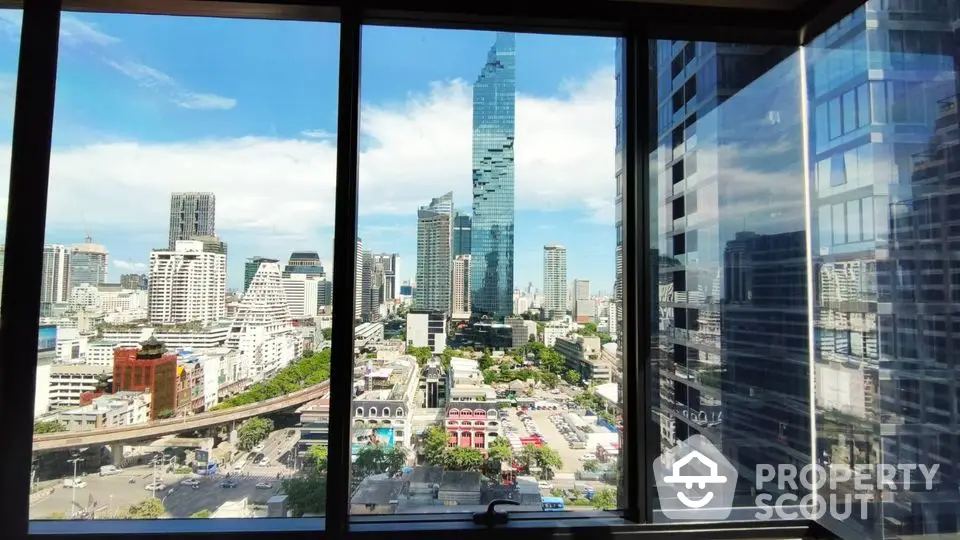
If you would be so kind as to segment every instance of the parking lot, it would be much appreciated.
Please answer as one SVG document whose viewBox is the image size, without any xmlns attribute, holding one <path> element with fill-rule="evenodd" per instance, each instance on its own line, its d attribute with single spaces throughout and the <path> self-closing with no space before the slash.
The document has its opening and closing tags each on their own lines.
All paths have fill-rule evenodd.
<svg viewBox="0 0 960 540">
<path fill-rule="evenodd" d="M 584 449 L 571 449 L 558 429 L 550 419 L 551 415 L 559 413 L 563 411 L 539 410 L 531 410 L 526 413 L 532 418 L 546 444 L 558 452 L 563 463 L 560 473 L 574 473 L 582 468 L 581 456 L 589 452 Z M 509 417 L 512 424 L 518 428 L 517 434 L 523 437 L 530 435 L 519 417 L 520 409 L 511 409 Z"/>
</svg>

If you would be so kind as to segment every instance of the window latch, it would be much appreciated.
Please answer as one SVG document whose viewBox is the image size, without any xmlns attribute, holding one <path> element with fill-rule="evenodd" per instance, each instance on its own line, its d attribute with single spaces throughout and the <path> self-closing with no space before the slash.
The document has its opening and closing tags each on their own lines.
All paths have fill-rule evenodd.
<svg viewBox="0 0 960 540">
<path fill-rule="evenodd" d="M 516 501 L 507 499 L 496 499 L 489 503 L 485 512 L 478 512 L 473 514 L 473 522 L 476 524 L 490 526 L 508 523 L 508 513 L 505 511 L 496 511 L 496 505 L 519 505 L 520 503 Z"/>
</svg>

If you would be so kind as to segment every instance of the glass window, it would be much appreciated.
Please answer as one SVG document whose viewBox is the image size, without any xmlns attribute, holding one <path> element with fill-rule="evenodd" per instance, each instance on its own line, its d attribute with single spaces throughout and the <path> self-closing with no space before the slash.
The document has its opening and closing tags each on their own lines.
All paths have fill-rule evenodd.
<svg viewBox="0 0 960 540">
<path fill-rule="evenodd" d="M 839 98 L 834 98 L 828 102 L 829 112 L 829 131 L 830 139 L 834 139 L 842 135 L 843 132 L 842 127 L 841 102 Z"/>
<path fill-rule="evenodd" d="M 362 129 L 372 144 L 360 153 L 358 272 L 354 362 L 357 367 L 355 405 L 402 409 L 403 416 L 366 418 L 352 427 L 353 478 L 358 487 L 349 500 L 351 514 L 473 512 L 493 498 L 509 498 L 524 503 L 510 510 L 542 511 L 542 497 L 560 497 L 568 511 L 617 508 L 621 408 L 619 400 L 620 361 L 617 352 L 621 261 L 617 255 L 622 213 L 615 208 L 616 176 L 600 184 L 582 181 L 583 177 L 603 178 L 615 162 L 609 115 L 616 110 L 614 39 L 370 26 L 363 30 Z M 683 144 L 676 151 L 682 178 Z M 374 502 L 369 493 L 392 493 Z M 671 143 L 673 131 L 660 130 Z M 437 421 L 419 424 L 428 415 Z"/>
<path fill-rule="evenodd" d="M 844 244 L 848 241 L 846 233 L 846 217 L 844 204 L 833 204 L 832 209 L 833 235 L 833 241 L 834 245 Z"/>
<path fill-rule="evenodd" d="M 862 127 L 870 124 L 870 110 L 869 88 L 867 84 L 863 84 L 857 88 L 857 109 L 858 127 Z"/>
<path fill-rule="evenodd" d="M 7 173 L 0 175 L 0 188 L 4 194 L 9 192 L 9 177 L 11 150 L 11 140 L 13 120 L 13 99 L 17 81 L 19 50 L 19 27 L 22 17 L 22 10 L 0 10 L 0 21 L 5 21 L 12 31 L 7 37 L 0 42 L 0 82 L 2 86 L 5 103 L 0 109 L 0 142 L 0 164 Z M 0 238 L 0 283 L 2 283 L 5 255 L 4 239 Z M 0 304 L 2 304 L 2 295 L 0 295 Z M 6 224 L 4 219 L 4 229 Z"/>
<path fill-rule="evenodd" d="M 832 215 L 830 206 L 821 206 L 817 212 L 819 228 L 819 243 L 823 246 L 833 246 L 832 235 L 832 230 L 831 219 Z"/>
<path fill-rule="evenodd" d="M 879 123 L 887 123 L 887 111 L 888 107 L 886 97 L 886 87 L 884 81 L 871 81 L 870 84 L 872 111 L 872 117 L 874 122 Z"/>
<path fill-rule="evenodd" d="M 857 128 L 857 118 L 856 95 L 855 90 L 851 90 L 842 95 L 843 123 L 843 132 L 848 133 Z"/>
<path fill-rule="evenodd" d="M 30 506 L 31 519 L 242 517 L 266 516 L 265 507 L 244 504 L 284 490 L 292 515 L 323 514 L 326 459 L 330 357 L 322 327 L 329 305 L 336 165 L 336 124 L 339 28 L 336 24 L 84 13 L 64 13 L 61 26 L 45 247 L 35 417 L 34 488 L 51 492 Z M 90 444 L 85 437 L 101 429 L 113 429 L 109 444 Z M 214 412 L 225 409 L 241 414 L 235 431 Z M 156 439 L 144 441 L 143 428 L 163 428 Z M 10 69 L 12 51 L 1 51 L 0 64 Z"/>
<path fill-rule="evenodd" d="M 874 225 L 874 206 L 872 197 L 868 197 L 863 199 L 862 200 L 862 232 L 864 240 L 871 240 L 875 238 Z"/>
<path fill-rule="evenodd" d="M 861 232 L 860 199 L 846 202 L 847 228 L 847 242 L 857 242 L 861 240 Z"/>
</svg>

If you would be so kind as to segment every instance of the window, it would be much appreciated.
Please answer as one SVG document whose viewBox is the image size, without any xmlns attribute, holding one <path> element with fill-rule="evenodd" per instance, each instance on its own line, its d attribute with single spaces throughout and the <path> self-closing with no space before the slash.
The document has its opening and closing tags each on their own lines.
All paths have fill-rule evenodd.
<svg viewBox="0 0 960 540">
<path fill-rule="evenodd" d="M 359 486 L 348 502 L 352 515 L 380 512 L 430 513 L 444 510 L 444 500 L 455 496 L 462 502 L 446 510 L 474 511 L 494 498 L 511 498 L 524 503 L 515 510 L 542 511 L 539 498 L 554 496 L 568 500 L 567 510 L 617 508 L 620 431 L 618 333 L 616 232 L 622 225 L 603 221 L 623 215 L 611 204 L 619 193 L 615 174 L 602 183 L 582 182 L 583 177 L 601 178 L 616 160 L 607 112 L 617 112 L 613 39 L 369 26 L 364 28 L 361 125 L 371 145 L 360 153 L 357 298 L 361 298 L 355 331 L 356 365 L 365 365 L 354 400 L 387 403 L 418 418 L 435 416 L 438 420 L 413 431 L 385 425 L 355 427 L 352 476 Z M 578 485 L 588 481 L 601 499 L 590 503 Z M 666 74 L 683 70 L 682 55 L 667 63 Z M 411 295 L 399 295 L 397 285 L 416 283 Z M 440 486 L 423 497 L 416 490 L 433 484 Z M 396 345 L 399 335 L 406 335 L 406 351 Z M 421 72 L 424 61 L 438 69 Z M 408 480 L 410 491 L 394 489 Z M 470 224 L 465 235 L 456 223 Z"/>
<path fill-rule="evenodd" d="M 323 483 L 325 430 L 330 410 L 323 400 L 330 371 L 330 350 L 313 350 L 313 334 L 304 331 L 323 313 L 324 267 L 330 263 L 336 157 L 335 126 L 339 26 L 325 23 L 204 19 L 64 12 L 62 19 L 45 247 L 34 430 L 44 449 L 35 454 L 32 474 L 36 490 L 52 488 L 50 495 L 30 506 L 31 519 L 183 518 L 225 514 L 234 517 L 265 516 L 267 512 L 238 504 L 239 495 L 287 489 L 293 515 L 324 513 L 322 503 L 296 495 L 298 483 Z M 277 411 L 299 408 L 299 429 L 282 428 L 277 414 L 254 415 L 269 404 Z M 243 414 L 237 423 L 225 423 L 217 414 L 226 409 Z M 112 429 L 108 444 L 91 444 L 88 437 Z M 142 443 L 144 430 L 165 427 L 147 446 Z M 210 428 L 226 430 L 229 441 L 206 436 Z M 280 474 L 298 477 L 280 482 Z"/>
</svg>

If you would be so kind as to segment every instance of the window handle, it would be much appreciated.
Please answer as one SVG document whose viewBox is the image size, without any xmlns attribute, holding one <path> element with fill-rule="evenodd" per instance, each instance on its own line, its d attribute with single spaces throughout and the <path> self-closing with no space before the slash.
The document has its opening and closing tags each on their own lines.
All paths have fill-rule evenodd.
<svg viewBox="0 0 960 540">
<path fill-rule="evenodd" d="M 490 526 L 507 523 L 508 519 L 508 513 L 504 511 L 496 511 L 496 505 L 519 505 L 519 502 L 507 499 L 495 499 L 489 503 L 485 512 L 478 512 L 473 515 L 473 522 L 477 524 Z"/>
</svg>

